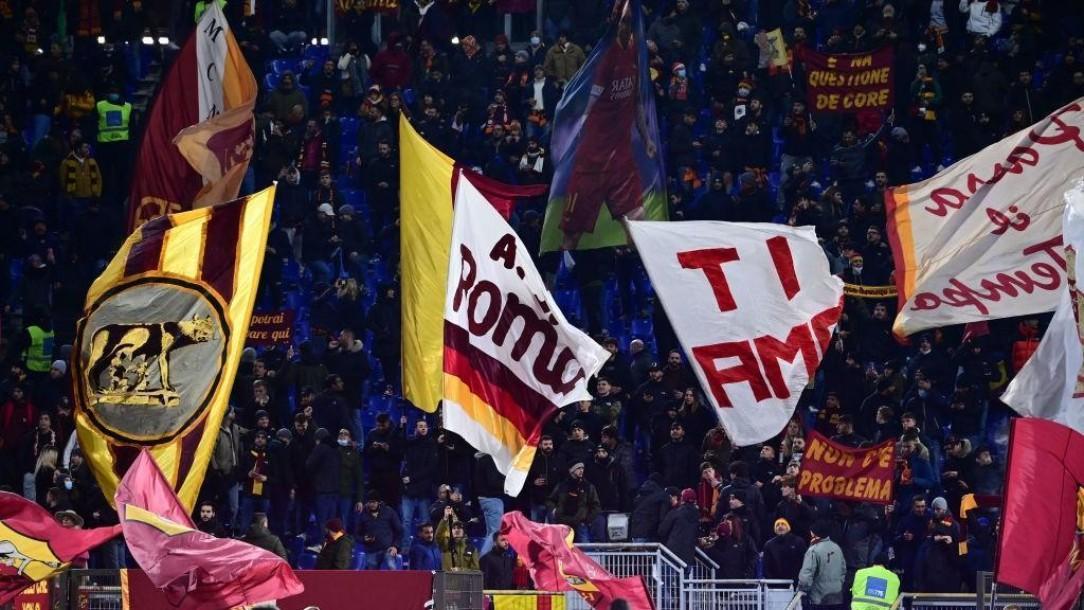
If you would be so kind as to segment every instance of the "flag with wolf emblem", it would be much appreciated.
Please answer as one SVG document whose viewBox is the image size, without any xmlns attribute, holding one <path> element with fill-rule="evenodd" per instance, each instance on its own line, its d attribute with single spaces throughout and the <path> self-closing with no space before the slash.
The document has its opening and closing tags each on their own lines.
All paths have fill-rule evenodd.
<svg viewBox="0 0 1084 610">
<path fill-rule="evenodd" d="M 86 530 L 63 528 L 48 511 L 36 503 L 10 492 L 0 492 L 0 605 L 4 605 L 34 582 L 42 581 L 69 567 L 69 563 L 77 557 L 119 535 L 121 531 L 120 525 Z"/>
<path fill-rule="evenodd" d="M 73 362 L 78 440 L 107 499 L 112 500 L 119 480 L 144 447 L 148 449 L 184 505 L 190 511 L 196 501 L 228 403 L 257 292 L 275 191 L 273 187 L 222 205 L 154 218 L 130 235 L 106 269 L 91 286 L 78 327 Z"/>
</svg>

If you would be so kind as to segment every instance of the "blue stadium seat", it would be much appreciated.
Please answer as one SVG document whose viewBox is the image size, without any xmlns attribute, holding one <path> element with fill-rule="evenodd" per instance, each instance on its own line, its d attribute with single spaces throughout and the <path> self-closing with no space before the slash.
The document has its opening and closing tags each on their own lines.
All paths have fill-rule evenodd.
<svg viewBox="0 0 1084 610">
<path fill-rule="evenodd" d="M 632 321 L 631 327 L 633 336 L 642 337 L 653 336 L 653 321 L 649 318 L 637 318 Z"/>
<path fill-rule="evenodd" d="M 297 73 L 299 65 L 297 60 L 291 59 L 276 59 L 271 62 L 271 71 L 276 75 L 280 75 L 288 71 L 291 72 Z"/>
<path fill-rule="evenodd" d="M 317 555 L 315 552 L 306 550 L 301 555 L 298 561 L 298 569 L 305 570 L 310 570 L 315 568 L 317 559 Z"/>
<path fill-rule="evenodd" d="M 329 48 L 325 46 L 315 45 L 310 45 L 305 48 L 302 57 L 306 60 L 311 60 L 315 63 L 321 63 L 329 57 Z"/>
<path fill-rule="evenodd" d="M 263 84 L 265 89 L 269 91 L 273 90 L 277 87 L 279 79 L 277 74 L 271 73 L 267 73 L 264 77 Z"/>
</svg>

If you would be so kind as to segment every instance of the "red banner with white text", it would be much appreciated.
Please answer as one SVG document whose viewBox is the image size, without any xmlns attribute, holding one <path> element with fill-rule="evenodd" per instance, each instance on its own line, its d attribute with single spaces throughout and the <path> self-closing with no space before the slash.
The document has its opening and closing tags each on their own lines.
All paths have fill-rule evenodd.
<svg viewBox="0 0 1084 610">
<path fill-rule="evenodd" d="M 823 112 L 852 113 L 867 110 L 889 110 L 893 103 L 893 49 L 887 46 L 879 50 L 860 54 L 823 54 L 799 46 L 799 57 L 805 67 L 806 77 L 805 81 L 807 104 L 811 111 Z"/>
<path fill-rule="evenodd" d="M 891 504 L 894 499 L 893 483 L 895 470 L 894 443 L 890 440 L 873 447 L 863 448 L 853 448 L 833 442 L 816 431 L 811 431 L 806 440 L 806 449 L 803 455 L 797 490 L 800 495 L 879 504 Z"/>
</svg>

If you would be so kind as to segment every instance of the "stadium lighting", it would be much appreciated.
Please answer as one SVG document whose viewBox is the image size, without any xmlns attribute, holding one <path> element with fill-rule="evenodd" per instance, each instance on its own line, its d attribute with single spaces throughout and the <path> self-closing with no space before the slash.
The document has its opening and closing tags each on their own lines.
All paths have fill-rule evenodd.
<svg viewBox="0 0 1084 610">
<path fill-rule="evenodd" d="M 316 46 L 318 43 L 318 39 L 314 37 L 314 38 L 311 39 L 311 44 L 312 46 Z"/>
<path fill-rule="evenodd" d="M 101 36 L 97 36 L 96 40 L 99 45 L 104 45 L 106 41 L 106 37 L 99 35 Z"/>
<path fill-rule="evenodd" d="M 167 45 L 171 42 L 170 41 L 169 37 L 165 36 L 160 36 L 157 40 L 158 44 L 163 46 Z"/>
<path fill-rule="evenodd" d="M 154 41 L 153 37 L 149 36 L 143 36 L 142 39 L 142 43 L 145 45 L 153 45 Z"/>
<path fill-rule="evenodd" d="M 328 46 L 329 44 L 329 40 L 327 37 L 324 37 L 320 38 L 320 44 L 323 46 Z"/>
<path fill-rule="evenodd" d="M 453 36 L 451 39 L 451 44 L 456 45 L 460 44 L 460 40 L 458 36 Z"/>
</svg>

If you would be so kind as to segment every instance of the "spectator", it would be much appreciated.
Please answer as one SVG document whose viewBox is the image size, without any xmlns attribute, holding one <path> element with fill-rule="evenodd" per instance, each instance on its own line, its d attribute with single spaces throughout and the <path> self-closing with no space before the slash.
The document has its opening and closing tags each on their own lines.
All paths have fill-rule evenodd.
<svg viewBox="0 0 1084 610">
<path fill-rule="evenodd" d="M 344 520 L 345 526 L 351 531 L 355 530 L 357 517 L 363 510 L 365 475 L 362 457 L 353 439 L 350 431 L 344 428 L 339 430 L 337 437 L 338 468 L 337 515 Z"/>
<path fill-rule="evenodd" d="M 777 518 L 773 527 L 775 536 L 766 542 L 764 547 L 763 566 L 764 578 L 797 581 L 808 545 L 805 540 L 791 532 L 791 526 L 785 518 Z"/>
<path fill-rule="evenodd" d="M 442 552 L 442 567 L 444 571 L 479 570 L 479 552 L 466 537 L 464 524 L 456 518 L 454 510 L 450 506 L 445 508 L 444 515 L 439 524 L 436 531 L 437 542 Z"/>
<path fill-rule="evenodd" d="M 970 33 L 988 38 L 996 35 L 1001 29 L 1003 18 L 998 0 L 959 0 L 959 12 L 967 14 L 966 30 Z"/>
<path fill-rule="evenodd" d="M 267 449 L 268 440 L 266 431 L 258 430 L 254 433 L 252 447 L 242 454 L 237 472 L 243 476 L 240 500 L 239 527 L 247 529 L 254 523 L 253 519 L 254 513 L 261 513 L 266 515 L 270 508 L 270 491 L 275 483 L 269 479 L 273 469 L 270 463 L 271 458 Z"/>
<path fill-rule="evenodd" d="M 321 548 L 314 569 L 323 570 L 346 570 L 351 569 L 354 540 L 345 533 L 342 521 L 337 518 L 330 518 L 325 525 L 326 537 Z"/>
<path fill-rule="evenodd" d="M 695 553 L 699 523 L 699 515 L 696 503 L 697 499 L 695 490 L 688 488 L 681 491 L 679 505 L 670 510 L 662 521 L 659 527 L 659 538 L 665 546 L 688 565 L 692 565 L 695 559 Z"/>
<path fill-rule="evenodd" d="M 364 508 L 359 519 L 358 533 L 361 538 L 366 557 L 366 569 L 397 569 L 398 565 L 397 559 L 399 550 L 396 544 L 404 535 L 402 523 L 398 514 L 382 502 L 379 492 L 369 490 Z"/>
<path fill-rule="evenodd" d="M 338 516 L 340 483 L 340 453 L 330 444 L 331 434 L 326 428 L 321 427 L 316 430 L 314 438 L 315 444 L 307 459 L 305 468 L 307 477 L 311 481 L 315 494 L 315 514 L 318 522 L 326 522 L 332 518 Z"/>
<path fill-rule="evenodd" d="M 543 435 L 540 439 L 538 448 L 527 477 L 528 495 L 530 504 L 531 520 L 538 522 L 547 523 L 548 512 L 546 502 L 559 482 L 564 478 L 566 470 L 562 461 L 555 451 L 553 438 L 548 435 Z"/>
<path fill-rule="evenodd" d="M 555 80 L 558 85 L 562 86 L 569 81 L 572 77 L 587 60 L 581 47 L 570 41 L 565 33 L 561 33 L 557 38 L 556 43 L 547 51 L 543 65 L 544 71 L 546 76 Z"/>
<path fill-rule="evenodd" d="M 846 568 L 841 549 L 830 537 L 830 525 L 822 521 L 813 524 L 811 530 L 813 538 L 804 556 L 798 579 L 798 589 L 806 593 L 813 609 L 834 609 L 842 607 L 844 582 L 846 574 Z"/>
<path fill-rule="evenodd" d="M 516 555 L 510 548 L 508 538 L 499 532 L 492 535 L 493 543 L 491 550 L 481 556 L 480 568 L 483 573 L 483 585 L 486 590 L 512 590 L 516 588 L 514 584 L 514 571 L 516 563 Z"/>
<path fill-rule="evenodd" d="M 253 514 L 251 522 L 246 533 L 242 538 L 242 541 L 275 554 L 285 561 L 288 561 L 287 552 L 279 537 L 270 532 L 268 528 L 268 517 L 266 513 L 261 512 L 257 512 Z"/>
<path fill-rule="evenodd" d="M 404 535 L 408 531 L 415 529 L 414 521 L 420 523 L 426 521 L 428 508 L 433 500 L 432 493 L 436 486 L 436 478 L 438 459 L 436 443 L 429 433 L 428 421 L 420 418 L 415 424 L 414 436 L 404 440 L 404 450 L 402 470 L 402 504 L 401 515 L 403 519 L 404 538 L 401 543 L 401 548 L 409 548 L 409 539 Z M 403 426 L 408 422 L 405 414 L 400 421 Z"/>
<path fill-rule="evenodd" d="M 629 536 L 634 543 L 644 543 L 658 541 L 658 535 L 659 527 L 671 508 L 671 494 L 659 484 L 663 477 L 659 473 L 653 473 L 640 487 L 633 501 L 633 506 L 629 521 Z"/>
<path fill-rule="evenodd" d="M 489 553 L 501 526 L 501 520 L 505 512 L 503 496 L 504 492 L 505 478 L 497 468 L 492 455 L 476 455 L 474 459 L 473 491 L 478 501 L 479 509 L 485 525 L 485 543 L 480 551 L 483 556 Z"/>
<path fill-rule="evenodd" d="M 716 577 L 722 579 L 750 579 L 755 577 L 756 565 L 758 554 L 754 544 L 748 533 L 743 530 L 740 521 L 728 518 L 720 522 L 710 536 L 701 539 L 700 543 L 705 552 L 719 567 L 716 573 Z"/>
<path fill-rule="evenodd" d="M 219 522 L 216 516 L 216 509 L 213 503 L 208 501 L 202 501 L 198 506 L 198 518 L 196 521 L 196 526 L 199 531 L 206 533 L 219 538 L 223 538 L 228 536 L 226 529 Z"/>
<path fill-rule="evenodd" d="M 916 560 L 915 586 L 921 591 L 932 593 L 957 593 L 961 590 L 962 580 L 959 567 L 959 557 L 958 544 L 960 540 L 960 528 L 953 518 L 944 498 L 938 497 L 931 502 L 933 513 L 927 537 L 920 548 Z"/>
<path fill-rule="evenodd" d="M 685 440 L 685 432 L 684 425 L 679 421 L 675 421 L 670 426 L 670 442 L 660 449 L 654 467 L 654 472 L 660 473 L 664 481 L 690 487 L 696 484 L 699 460 L 696 448 Z"/>
<path fill-rule="evenodd" d="M 550 496 L 549 503 L 553 511 L 555 523 L 569 526 L 573 529 L 577 541 L 590 542 L 589 527 L 600 510 L 600 502 L 596 488 L 584 478 L 585 467 L 583 462 L 575 462 L 568 468 L 569 478 L 559 484 Z"/>
<path fill-rule="evenodd" d="M 434 527 L 429 521 L 420 525 L 410 547 L 408 558 L 411 570 L 432 571 L 438 571 L 442 569 L 442 553 L 435 541 L 435 532 Z"/>
</svg>

